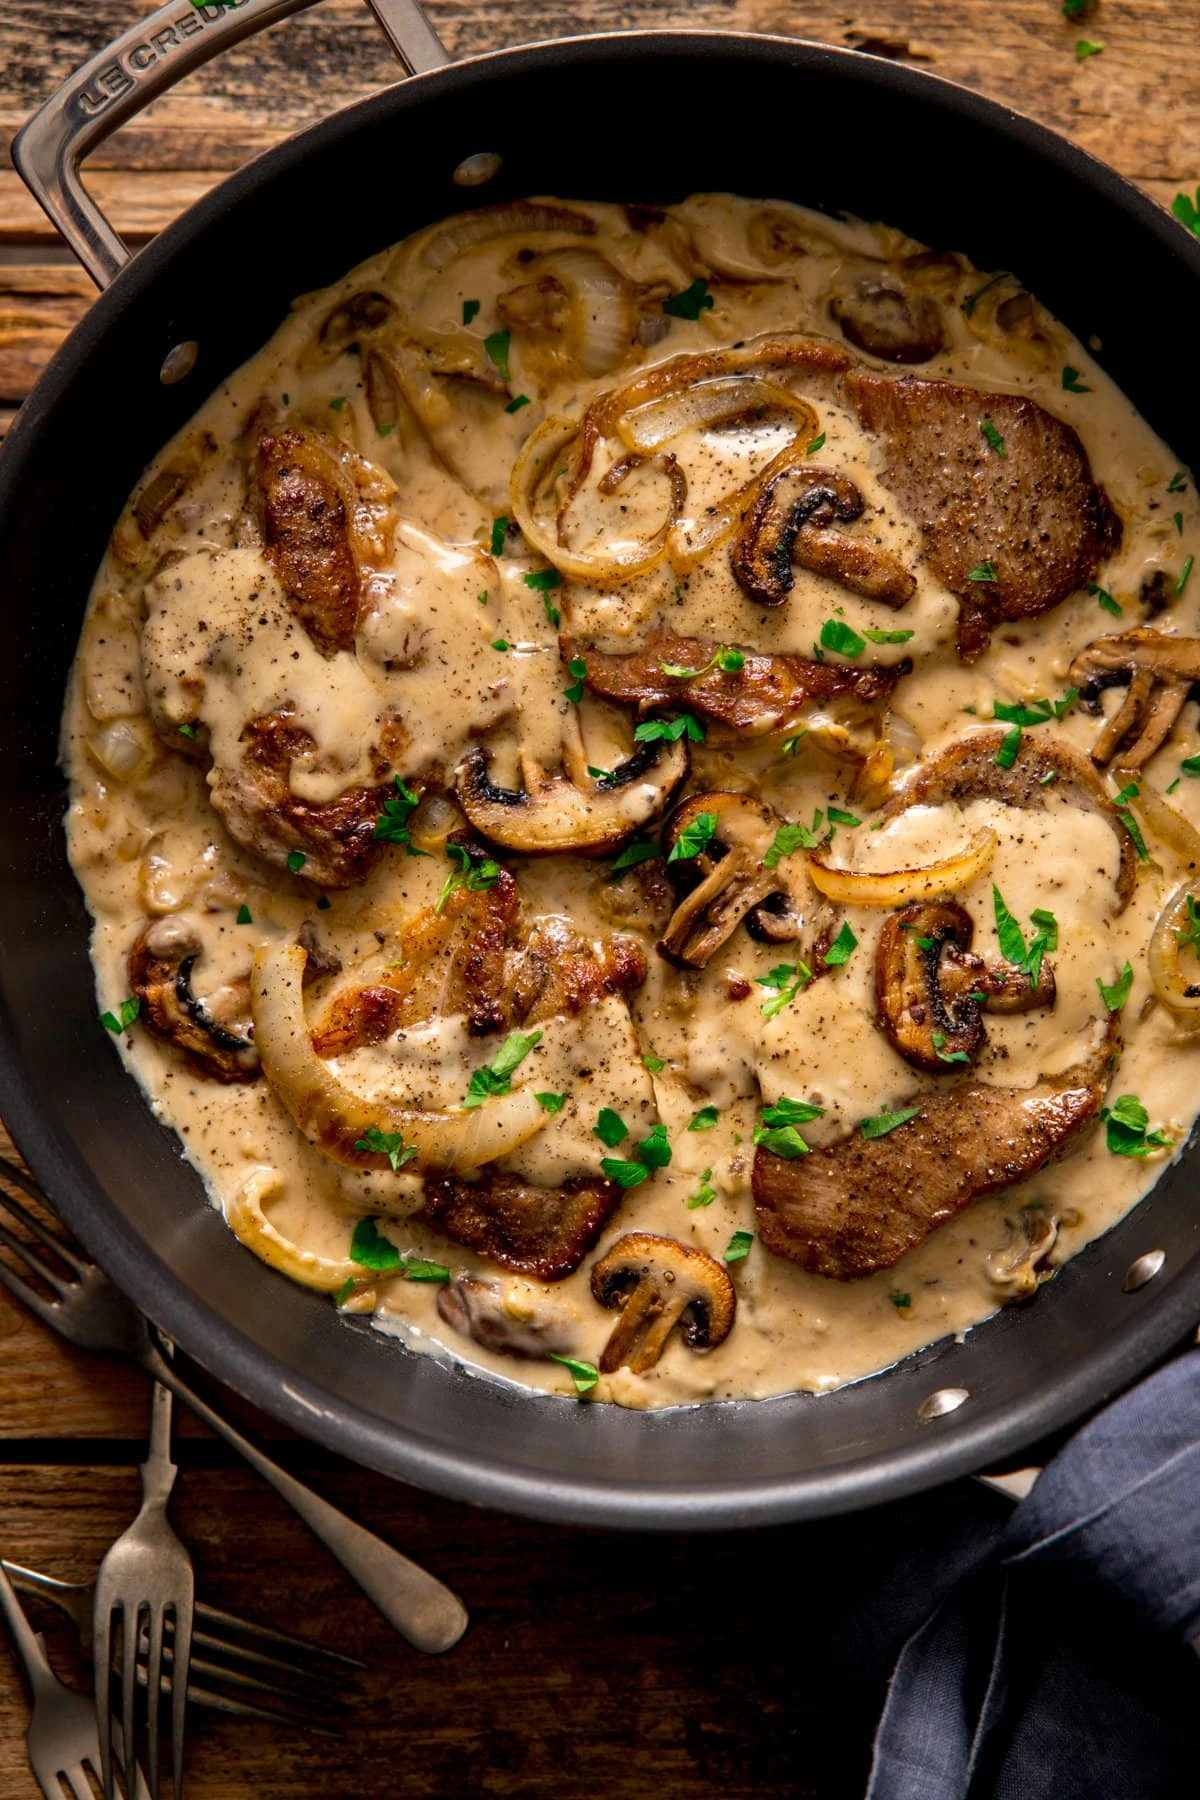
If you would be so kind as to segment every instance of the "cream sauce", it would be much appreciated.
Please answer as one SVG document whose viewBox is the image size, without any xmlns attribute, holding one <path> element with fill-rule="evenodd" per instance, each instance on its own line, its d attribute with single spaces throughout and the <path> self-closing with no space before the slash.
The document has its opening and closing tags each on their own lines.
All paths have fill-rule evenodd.
<svg viewBox="0 0 1200 1800">
<path fill-rule="evenodd" d="M 842 406 L 813 397 L 822 460 L 862 490 L 865 532 L 916 573 L 918 590 L 900 613 L 799 568 L 786 606 L 754 610 L 733 581 L 726 547 L 611 584 L 572 580 L 545 592 L 524 579 L 546 565 L 513 534 L 493 552 L 493 520 L 510 515 L 509 472 L 532 431 L 668 357 L 796 330 L 838 337 L 827 302 L 849 280 L 920 248 L 887 229 L 718 195 L 697 197 L 635 227 L 621 208 L 587 203 L 596 233 L 519 231 L 480 241 L 453 224 L 430 229 L 301 301 L 267 346 L 219 389 L 147 473 L 183 467 L 188 483 L 147 538 L 127 509 L 96 581 L 64 716 L 70 854 L 91 911 L 99 1007 L 114 1012 L 129 992 L 126 955 L 146 917 L 170 917 L 203 945 L 195 979 L 218 1017 L 243 1016 L 252 953 L 307 926 L 356 975 L 383 965 L 405 920 L 436 902 L 449 865 L 391 850 L 360 885 L 326 896 L 233 843 L 208 796 L 220 773 L 236 776 L 246 720 L 288 706 L 312 740 L 287 771 L 293 794 L 316 804 L 386 775 L 450 774 L 473 742 L 486 741 L 502 781 L 524 764 L 557 769 L 571 716 L 555 626 L 617 652 L 654 627 L 808 656 L 825 620 L 914 636 L 870 649 L 871 660 L 914 659 L 894 697 L 889 731 L 902 761 L 930 754 L 991 718 L 995 702 L 1061 697 L 1071 657 L 1098 635 L 1145 621 L 1138 592 L 1158 569 L 1173 590 L 1200 537 L 1194 485 L 1081 344 L 1037 307 L 998 313 L 1017 285 L 944 260 L 920 277 L 940 307 L 947 348 L 914 372 L 1032 397 L 1075 428 L 1124 525 L 1123 543 L 1098 576 L 1124 614 L 1113 620 L 1083 591 L 1040 619 L 998 628 L 988 653 L 968 668 L 954 651 L 957 602 L 922 561 L 917 531 L 883 483 L 883 452 Z M 664 1234 L 723 1258 L 734 1231 L 755 1231 L 750 1176 L 759 1107 L 786 1095 L 824 1106 L 804 1135 L 816 1147 L 935 1085 L 903 1062 L 874 1023 L 873 960 L 885 910 L 850 906 L 843 913 L 858 941 L 852 957 L 766 1019 L 760 978 L 798 952 L 735 933 L 702 973 L 682 974 L 648 949 L 649 977 L 637 994 L 549 1024 L 512 1081 L 570 1097 L 506 1166 L 546 1186 L 597 1169 L 599 1108 L 618 1111 L 635 1141 L 661 1120 L 674 1157 L 623 1199 L 595 1254 L 632 1229 Z M 1050 790 L 1042 813 L 984 803 L 906 811 L 887 823 L 848 797 L 856 765 L 827 753 L 856 721 L 836 706 L 801 735 L 738 739 L 713 727 L 694 754 L 691 786 L 753 791 L 792 821 L 834 804 L 863 822 L 836 828 L 831 859 L 857 869 L 911 866 L 952 854 L 984 825 L 999 839 L 990 874 L 958 896 L 975 922 L 977 952 L 996 954 L 993 881 L 1027 934 L 1037 908 L 1057 917 L 1056 1007 L 989 1021 L 977 1078 L 1018 1087 L 1068 1067 L 1094 1044 L 1104 1015 L 1096 987 L 1132 963 L 1117 1092 L 1138 1094 L 1179 1150 L 1195 1120 L 1200 1044 L 1152 994 L 1145 953 L 1155 918 L 1184 875 L 1174 852 L 1152 838 L 1130 907 L 1114 915 L 1117 842 L 1109 825 Z M 438 1316 L 434 1284 L 370 1277 L 347 1259 L 355 1220 L 376 1215 L 402 1252 L 495 1281 L 508 1318 L 546 1321 L 573 1357 L 596 1364 L 614 1320 L 590 1298 L 588 1267 L 551 1286 L 498 1271 L 416 1221 L 420 1176 L 341 1168 L 304 1140 L 266 1083 L 217 1086 L 137 1025 L 119 1038 L 121 1055 L 239 1233 L 270 1261 L 333 1293 L 356 1277 L 351 1306 L 415 1345 L 529 1385 L 571 1394 L 570 1374 L 551 1360 L 514 1361 L 458 1335 Z M 731 1269 L 739 1302 L 734 1331 L 707 1356 L 672 1338 L 656 1368 L 601 1376 L 593 1397 L 637 1408 L 838 1387 L 987 1317 L 999 1302 L 985 1265 L 1032 1200 L 1063 1216 L 1055 1265 L 1115 1223 L 1161 1174 L 1169 1149 L 1139 1161 L 1110 1154 L 1102 1127 L 1083 1133 L 1066 1157 L 1008 1192 L 974 1202 L 891 1269 L 845 1285 L 811 1275 L 754 1245 Z M 259 430 L 306 424 L 374 469 L 376 513 L 391 504 L 399 520 L 375 547 L 355 648 L 325 658 L 291 614 L 248 495 L 247 463 Z M 588 378 L 554 332 L 511 328 L 506 391 L 484 344 L 505 316 L 573 244 L 620 271 L 630 327 L 615 367 Z M 421 1025 L 330 1064 L 355 1089 L 453 1106 L 501 1040 L 473 1040 L 456 1017 Z M 785 408 L 725 425 L 681 429 L 670 445 L 686 475 L 685 540 L 796 435 Z M 660 469 L 639 470 L 601 503 L 596 485 L 622 452 L 606 440 L 589 483 L 563 515 L 571 550 L 612 555 L 645 542 L 663 518 L 669 484 Z M 509 858 L 529 916 L 566 915 L 592 941 L 628 924 L 629 892 L 605 863 Z M 391 301 L 390 373 L 319 335 L 333 309 L 366 289 Z M 588 695 L 579 709 L 587 761 L 606 768 L 630 751 L 625 715 Z M 1161 792 L 1200 746 L 1191 702 L 1144 778 Z M 686 289 L 707 268 L 712 302 L 694 320 L 663 314 L 662 299 Z M 1086 754 L 1099 726 L 1076 707 L 1034 732 L 1056 734 Z M 1200 575 L 1160 621 L 1169 631 L 1196 632 Z M 1200 782 L 1183 773 L 1171 804 L 1200 825 Z M 393 384 L 389 413 L 370 382 Z M 713 1104 L 716 1125 L 689 1128 Z"/>
</svg>

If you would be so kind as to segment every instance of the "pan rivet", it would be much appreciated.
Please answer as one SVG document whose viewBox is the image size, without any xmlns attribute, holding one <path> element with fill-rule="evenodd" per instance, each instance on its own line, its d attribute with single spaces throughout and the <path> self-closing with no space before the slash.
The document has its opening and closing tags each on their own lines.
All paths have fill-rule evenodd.
<svg viewBox="0 0 1200 1800">
<path fill-rule="evenodd" d="M 917 1409 L 917 1418 L 923 1422 L 943 1416 L 957 1409 L 970 1397 L 968 1389 L 955 1387 L 947 1387 L 936 1390 L 927 1396 Z"/>
<path fill-rule="evenodd" d="M 1149 1282 L 1160 1272 L 1166 1260 L 1166 1253 L 1160 1249 L 1156 1249 L 1139 1256 L 1129 1267 L 1122 1283 L 1122 1291 L 1126 1293 L 1135 1292 Z"/>
<path fill-rule="evenodd" d="M 479 152 L 464 158 L 453 171 L 452 179 L 455 184 L 462 187 L 475 187 L 483 185 L 492 180 L 501 170 L 503 159 L 497 152 Z"/>
<path fill-rule="evenodd" d="M 195 366 L 199 355 L 199 344 L 193 340 L 187 340 L 177 345 L 169 351 L 162 363 L 159 373 L 160 382 L 164 385 L 174 385 L 191 373 Z"/>
</svg>

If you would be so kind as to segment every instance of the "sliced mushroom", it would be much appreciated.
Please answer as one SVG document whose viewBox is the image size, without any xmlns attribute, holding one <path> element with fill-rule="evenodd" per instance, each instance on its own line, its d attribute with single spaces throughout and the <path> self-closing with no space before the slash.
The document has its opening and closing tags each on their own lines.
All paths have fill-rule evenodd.
<svg viewBox="0 0 1200 1800">
<path fill-rule="evenodd" d="M 958 902 L 946 898 L 911 904 L 888 918 L 880 935 L 875 964 L 875 990 L 880 1024 L 896 1051 L 911 1065 L 935 1076 L 961 1071 L 964 1057 L 972 1061 L 986 1041 L 982 1010 L 1012 1013 L 1055 1004 L 1056 988 L 1052 967 L 1044 959 L 1035 985 L 1021 968 L 1005 963 L 992 967 L 970 951 L 975 922 Z"/>
<path fill-rule="evenodd" d="M 843 474 L 805 462 L 776 459 L 775 472 L 760 484 L 738 530 L 730 558 L 733 573 L 741 589 L 757 604 L 772 607 L 782 604 L 793 587 L 792 562 L 835 581 L 857 593 L 899 608 L 915 593 L 915 577 L 884 547 L 837 529 L 835 522 L 850 523 L 862 516 L 863 500 L 858 488 Z"/>
<path fill-rule="evenodd" d="M 437 1308 L 440 1317 L 458 1333 L 499 1354 L 532 1361 L 571 1351 L 574 1336 L 566 1319 L 524 1306 L 505 1294 L 498 1283 L 472 1276 L 458 1275 L 438 1289 Z"/>
<path fill-rule="evenodd" d="M 435 1168 L 425 1173 L 423 1210 L 419 1217 L 448 1238 L 510 1271 L 549 1282 L 560 1280 L 573 1272 L 594 1244 L 623 1194 L 618 1184 L 600 1175 L 573 1176 L 557 1188 L 539 1187 L 516 1175 L 490 1167 L 473 1179 Z"/>
<path fill-rule="evenodd" d="M 388 328 L 395 316 L 395 305 L 386 295 L 376 290 L 361 290 L 340 301 L 322 320 L 314 341 L 302 356 L 302 367 L 317 367 L 330 362 L 350 349 L 362 350 L 366 344 Z"/>
<path fill-rule="evenodd" d="M 715 791 L 691 795 L 674 812 L 663 834 L 663 848 L 668 857 L 687 847 L 685 833 L 695 830 L 699 821 L 710 819 L 715 823 L 701 850 L 691 855 L 679 855 L 668 863 L 668 872 L 690 884 L 656 946 L 663 957 L 682 967 L 702 969 L 750 910 L 776 893 L 791 901 L 784 873 L 766 868 L 764 860 L 781 821 L 770 807 L 745 795 Z M 789 925 L 796 916 L 794 907 L 788 908 Z M 773 917 L 783 923 L 779 911 Z"/>
<path fill-rule="evenodd" d="M 1018 1218 L 1005 1220 L 1008 1239 L 1006 1245 L 988 1253 L 984 1265 L 985 1276 L 1006 1302 L 1028 1298 L 1054 1273 L 1049 1260 L 1056 1243 L 1061 1224 L 1078 1222 L 1079 1214 L 1070 1209 L 1058 1217 L 1037 1202 L 1022 1208 Z"/>
<path fill-rule="evenodd" d="M 532 757 L 521 755 L 523 786 L 517 790 L 498 786 L 489 779 L 490 754 L 480 746 L 470 751 L 457 771 L 456 783 L 459 800 L 473 827 L 489 841 L 530 856 L 568 852 L 592 856 L 610 853 L 663 810 L 688 773 L 689 761 L 685 742 L 649 742 L 637 745 L 628 759 L 602 778 L 588 775 L 585 761 L 568 742 L 564 747 L 565 772 L 550 776 Z"/>
<path fill-rule="evenodd" d="M 1200 637 L 1182 637 L 1142 627 L 1096 639 L 1072 663 L 1067 680 L 1080 689 L 1081 704 L 1098 714 L 1100 693 L 1109 686 L 1127 684 L 1127 700 L 1104 725 L 1090 753 L 1097 766 L 1104 767 L 1119 754 L 1123 767 L 1140 771 L 1165 742 L 1187 699 L 1193 683 L 1200 680 Z"/>
<path fill-rule="evenodd" d="M 895 363 L 912 364 L 928 361 L 944 348 L 945 341 L 940 308 L 929 295 L 907 292 L 894 277 L 866 276 L 831 300 L 829 310 L 850 342 L 878 358 Z"/>
<path fill-rule="evenodd" d="M 823 1276 L 849 1282 L 889 1267 L 977 1196 L 1001 1190 L 1029 1176 L 1070 1145 L 1099 1112 L 1119 1045 L 1115 1015 L 1090 1055 L 1072 1068 L 1024 1089 L 973 1082 L 914 1094 L 909 1102 L 917 1114 L 881 1137 L 867 1138 L 858 1130 L 801 1158 L 783 1159 L 759 1145 L 752 1177 L 760 1242 L 769 1250 Z"/>
<path fill-rule="evenodd" d="M 1065 800 L 1081 809 L 1100 814 L 1111 827 L 1120 851 L 1120 866 L 1116 880 L 1117 914 L 1124 910 L 1132 895 L 1137 873 L 1136 851 L 1099 776 L 1088 761 L 1064 741 L 1042 731 L 1023 734 L 1011 766 L 1005 768 L 996 759 L 1005 735 L 1001 730 L 980 730 L 954 742 L 936 756 L 914 766 L 882 813 L 884 823 L 915 805 L 935 807 L 985 798 L 1013 807 L 1040 811 Z"/>
<path fill-rule="evenodd" d="M 600 1370 L 609 1374 L 625 1364 L 635 1374 L 643 1374 L 657 1363 L 671 1331 L 678 1325 L 683 1340 L 692 1351 L 706 1351 L 722 1343 L 735 1323 L 736 1293 L 728 1272 L 708 1254 L 667 1237 L 646 1233 L 631 1233 L 623 1236 L 591 1270 L 591 1290 L 598 1303 L 607 1309 L 623 1308 L 599 1361 Z"/>
<path fill-rule="evenodd" d="M 225 1084 L 253 1081 L 259 1075 L 259 1060 L 251 1027 L 233 1031 L 214 1017 L 208 1005 L 194 994 L 191 983 L 194 967 L 203 954 L 203 944 L 193 929 L 180 920 L 166 916 L 146 924 L 128 953 L 128 972 L 131 992 L 141 1003 L 140 1019 L 153 1034 L 175 1046 L 197 1073 Z"/>
</svg>

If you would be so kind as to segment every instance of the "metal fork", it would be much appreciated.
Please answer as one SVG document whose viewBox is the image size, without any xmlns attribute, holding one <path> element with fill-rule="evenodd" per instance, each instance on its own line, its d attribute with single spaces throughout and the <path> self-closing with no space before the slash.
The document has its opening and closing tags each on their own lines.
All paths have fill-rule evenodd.
<svg viewBox="0 0 1200 1800">
<path fill-rule="evenodd" d="M 196 1601 L 188 1700 L 209 1710 L 276 1723 L 283 1722 L 321 1731 L 331 1726 L 361 1697 L 356 1681 L 366 1664 L 297 1636 L 253 1623 Z M 0 1558 L 0 1564 L 17 1590 L 54 1606 L 73 1623 L 85 1655 L 92 1651 L 95 1582 L 72 1583 Z M 164 1644 L 164 1687 L 170 1688 L 173 1678 L 173 1647 L 169 1631 Z M 139 1644 L 139 1684 L 145 1684 L 148 1640 L 142 1632 Z"/>
<path fill-rule="evenodd" d="M 93 1656 L 96 1705 L 105 1800 L 114 1800 L 110 1682 L 114 1616 L 121 1627 L 122 1740 L 131 1751 L 135 1744 L 135 1710 L 142 1611 L 146 1613 L 147 1652 L 145 1706 L 147 1747 L 146 1764 L 151 1800 L 160 1798 L 159 1731 L 163 1694 L 163 1651 L 167 1615 L 173 1619 L 173 1665 L 170 1686 L 173 1789 L 175 1800 L 181 1800 L 184 1732 L 194 1610 L 194 1573 L 190 1554 L 167 1518 L 167 1504 L 177 1471 L 170 1454 L 172 1395 L 157 1381 L 153 1387 L 149 1453 L 141 1468 L 143 1502 L 135 1520 L 110 1547 L 99 1568 L 95 1588 Z"/>
<path fill-rule="evenodd" d="M 48 1662 L 42 1637 L 31 1628 L 6 1573 L 0 1568 L 0 1604 L 26 1672 L 33 1701 L 27 1736 L 30 1765 L 47 1800 L 63 1800 L 67 1792 L 77 1800 L 93 1800 L 93 1778 L 99 1776 L 101 1763 L 95 1712 L 88 1700 L 59 1681 Z M 148 1800 L 148 1792 L 136 1764 L 132 1764 L 134 1779 L 132 1787 L 125 1776 L 125 1792 L 130 1800 Z"/>
<path fill-rule="evenodd" d="M 71 1272 L 65 1279 L 48 1264 L 44 1256 L 0 1220 L 0 1239 L 57 1297 L 51 1301 L 1 1259 L 0 1282 L 47 1324 L 80 1347 L 130 1358 L 176 1395 L 228 1442 L 293 1508 L 397 1630 L 417 1648 L 431 1654 L 447 1650 L 459 1640 L 469 1619 L 461 1601 L 441 1582 L 319 1496 L 269 1458 L 191 1388 L 157 1347 L 146 1320 L 98 1267 L 67 1245 L 0 1185 L 0 1205 Z M 0 1157 L 0 1175 L 47 1209 L 50 1203 L 36 1182 L 17 1166 Z"/>
</svg>

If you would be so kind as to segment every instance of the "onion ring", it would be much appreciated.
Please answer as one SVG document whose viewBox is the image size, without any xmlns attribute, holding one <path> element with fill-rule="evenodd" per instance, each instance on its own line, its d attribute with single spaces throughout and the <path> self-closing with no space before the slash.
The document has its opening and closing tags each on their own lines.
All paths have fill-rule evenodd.
<svg viewBox="0 0 1200 1800">
<path fill-rule="evenodd" d="M 362 1266 L 347 1259 L 328 1258 L 302 1248 L 287 1238 L 268 1220 L 263 1209 L 263 1200 L 282 1186 L 282 1178 L 278 1170 L 268 1166 L 258 1166 L 249 1173 L 225 1209 L 226 1221 L 237 1237 L 265 1263 L 303 1285 L 329 1292 L 339 1291 L 349 1279 L 360 1283 L 367 1273 Z"/>
<path fill-rule="evenodd" d="M 813 884 L 824 896 L 840 904 L 895 907 L 913 900 L 929 898 L 959 891 L 987 872 L 991 865 L 998 843 L 997 834 L 989 828 L 976 835 L 963 850 L 950 857 L 920 868 L 910 868 L 887 871 L 857 871 L 832 867 L 814 852 L 807 858 L 807 869 Z"/>
<path fill-rule="evenodd" d="M 1154 837 L 1172 851 L 1190 872 L 1200 871 L 1200 833 L 1188 819 L 1174 808 L 1146 780 L 1141 770 L 1122 767 L 1112 771 L 1121 790 L 1131 784 L 1138 788 L 1132 802 L 1142 814 Z"/>
<path fill-rule="evenodd" d="M 1200 961 L 1192 956 L 1194 980 L 1189 980 L 1182 965 L 1181 948 L 1175 932 L 1189 922 L 1188 899 L 1195 898 L 1191 885 L 1185 883 L 1175 892 L 1159 914 L 1150 939 L 1147 955 L 1148 969 L 1156 995 L 1171 1011 L 1200 1014 Z"/>
<path fill-rule="evenodd" d="M 516 460 L 512 473 L 511 500 L 513 514 L 527 542 L 566 577 L 597 586 L 617 585 L 656 566 L 666 553 L 668 540 L 681 503 L 680 483 L 672 477 L 670 484 L 671 498 L 668 514 L 649 540 L 604 555 L 572 551 L 559 540 L 559 511 L 553 524 L 537 511 L 537 494 L 553 461 L 567 452 L 580 433 L 579 423 L 555 417 L 543 422 L 528 438 Z M 669 459 L 655 458 L 665 468 Z"/>
</svg>

